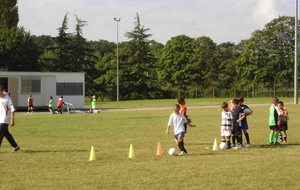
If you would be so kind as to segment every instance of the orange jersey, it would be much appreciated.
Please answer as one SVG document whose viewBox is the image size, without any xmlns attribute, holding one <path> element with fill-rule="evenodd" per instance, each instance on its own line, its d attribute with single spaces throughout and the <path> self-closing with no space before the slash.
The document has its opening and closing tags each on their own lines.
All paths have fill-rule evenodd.
<svg viewBox="0 0 300 190">
<path fill-rule="evenodd" d="M 59 98 L 58 100 L 57 107 L 63 107 L 63 105 L 64 103 L 62 98 Z"/>
<path fill-rule="evenodd" d="M 186 118 L 187 116 L 187 107 L 183 105 L 180 105 L 180 113 L 182 113 Z"/>
</svg>

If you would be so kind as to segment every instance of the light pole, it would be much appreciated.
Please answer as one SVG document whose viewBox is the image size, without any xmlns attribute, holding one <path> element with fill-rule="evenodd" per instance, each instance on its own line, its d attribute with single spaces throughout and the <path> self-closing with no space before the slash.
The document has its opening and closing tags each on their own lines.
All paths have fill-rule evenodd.
<svg viewBox="0 0 300 190">
<path fill-rule="evenodd" d="M 118 40 L 119 42 L 118 37 L 118 23 L 120 22 L 121 18 L 117 19 L 118 18 L 114 18 L 114 21 L 118 22 L 117 23 L 117 101 L 119 101 L 119 51 L 118 42 L 119 44 Z"/>
<path fill-rule="evenodd" d="M 294 104 L 298 104 L 298 0 L 295 0 L 295 53 L 294 74 Z"/>
</svg>

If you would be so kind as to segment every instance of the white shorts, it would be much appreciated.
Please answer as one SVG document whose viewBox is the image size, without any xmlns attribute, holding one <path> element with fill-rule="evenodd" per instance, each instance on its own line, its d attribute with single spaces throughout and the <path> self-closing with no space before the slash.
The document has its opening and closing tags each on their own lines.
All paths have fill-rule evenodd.
<svg viewBox="0 0 300 190">
<path fill-rule="evenodd" d="M 221 130 L 221 136 L 231 136 L 231 128 L 229 127 L 223 127 L 222 125 Z"/>
<path fill-rule="evenodd" d="M 94 105 L 92 105 L 92 109 L 95 109 L 97 107 Z"/>
</svg>

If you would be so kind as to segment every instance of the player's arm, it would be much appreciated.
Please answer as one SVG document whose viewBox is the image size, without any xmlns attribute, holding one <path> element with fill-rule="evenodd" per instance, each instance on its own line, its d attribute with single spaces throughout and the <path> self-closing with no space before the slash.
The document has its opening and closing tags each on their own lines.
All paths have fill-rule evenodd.
<svg viewBox="0 0 300 190">
<path fill-rule="evenodd" d="M 242 121 L 246 116 L 247 115 L 243 114 L 242 117 L 241 117 L 235 122 L 239 122 L 238 123 Z"/>
<path fill-rule="evenodd" d="M 15 125 L 14 117 L 15 115 L 15 112 L 13 111 L 11 112 L 10 125 L 13 126 Z"/>
<path fill-rule="evenodd" d="M 170 130 L 170 127 L 172 126 L 168 125 L 166 130 L 166 134 L 169 134 Z"/>
<path fill-rule="evenodd" d="M 189 122 L 187 122 L 185 123 L 191 127 L 196 127 L 196 125 L 193 125 Z"/>
</svg>

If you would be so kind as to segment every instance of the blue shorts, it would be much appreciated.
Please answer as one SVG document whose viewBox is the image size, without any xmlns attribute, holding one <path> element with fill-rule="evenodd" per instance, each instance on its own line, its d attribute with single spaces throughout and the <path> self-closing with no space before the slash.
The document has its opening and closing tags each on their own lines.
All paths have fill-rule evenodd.
<svg viewBox="0 0 300 190">
<path fill-rule="evenodd" d="M 173 137 L 175 137 L 177 139 L 179 135 L 183 135 L 184 137 L 185 132 L 181 132 L 177 134 Z"/>
<path fill-rule="evenodd" d="M 245 122 L 244 124 L 242 121 L 241 125 L 242 123 L 241 129 L 249 129 L 248 126 L 249 125 Z"/>
</svg>

